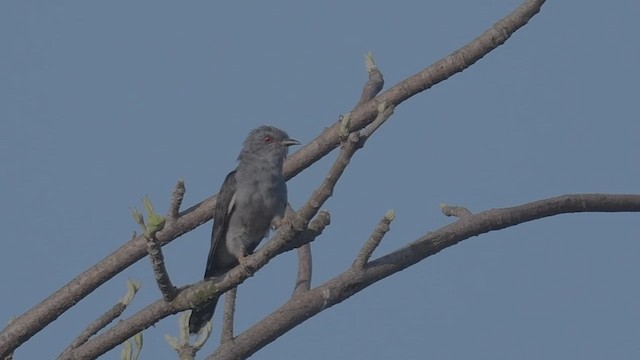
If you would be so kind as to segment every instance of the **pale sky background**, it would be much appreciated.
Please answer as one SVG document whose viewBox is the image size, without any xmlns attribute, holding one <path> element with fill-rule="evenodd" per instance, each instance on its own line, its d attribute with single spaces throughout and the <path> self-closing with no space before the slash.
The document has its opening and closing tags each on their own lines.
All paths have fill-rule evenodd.
<svg viewBox="0 0 640 360">
<path fill-rule="evenodd" d="M 362 55 L 372 50 L 389 87 L 470 41 L 521 3 L 515 0 L 439 1 L 208 2 L 126 1 L 88 2 L 3 1 L 0 5 L 0 174 L 2 240 L 0 322 L 21 314 L 123 244 L 137 228 L 128 210 L 148 194 L 159 212 L 166 213 L 174 183 L 182 177 L 187 185 L 185 208 L 217 192 L 227 172 L 231 170 L 247 132 L 262 124 L 277 125 L 305 144 L 354 105 L 366 79 Z M 640 1 L 548 1 L 540 14 L 502 46 L 465 71 L 406 102 L 354 159 L 325 208 L 332 214 L 332 225 L 313 244 L 315 285 L 347 268 L 380 218 L 391 207 L 398 216 L 375 256 L 382 255 L 454 220 L 440 214 L 439 203 L 462 205 L 473 211 L 516 205 L 561 194 L 582 192 L 637 193 L 640 182 L 639 63 Z M 256 359 L 640 359 L 640 234 L 638 214 L 576 214 L 541 220 L 465 241 L 379 283 L 307 321 L 256 354 Z M 141 260 L 90 295 L 16 351 L 16 359 L 53 359 L 85 326 L 124 296 L 126 278 L 140 279 L 143 286 L 125 317 L 160 297 L 148 259 Z M 287 300 L 293 290 L 296 267 L 295 252 L 280 256 L 239 288 L 236 330 L 243 330 Z M 200 281 L 206 260 L 211 222 L 164 247 L 168 269 L 177 286 Z M 176 359 L 163 334 L 177 335 L 177 315 L 145 331 L 142 359 Z M 297 208 L 308 198 L 335 157 L 335 153 L 289 182 L 290 201 Z M 200 357 L 212 351 L 220 336 L 219 316 L 213 334 Z M 119 358 L 120 346 L 103 358 Z"/>
</svg>

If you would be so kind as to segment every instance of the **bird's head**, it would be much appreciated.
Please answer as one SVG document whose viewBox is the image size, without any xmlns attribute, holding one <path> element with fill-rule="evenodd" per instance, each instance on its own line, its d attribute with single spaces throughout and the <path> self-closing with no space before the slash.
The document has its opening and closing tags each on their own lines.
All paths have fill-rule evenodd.
<svg viewBox="0 0 640 360">
<path fill-rule="evenodd" d="M 296 140 L 290 138 L 286 132 L 275 127 L 265 125 L 251 131 L 244 143 L 244 146 L 239 157 L 240 160 L 247 156 L 256 157 L 267 159 L 276 159 L 282 161 L 286 156 L 288 151 L 288 147 L 292 145 L 298 145 L 301 143 Z"/>
</svg>

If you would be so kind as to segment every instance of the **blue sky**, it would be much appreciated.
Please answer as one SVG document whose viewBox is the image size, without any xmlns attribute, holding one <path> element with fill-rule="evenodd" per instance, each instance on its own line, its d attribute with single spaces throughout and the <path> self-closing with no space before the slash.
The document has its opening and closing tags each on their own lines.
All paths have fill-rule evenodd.
<svg viewBox="0 0 640 360">
<path fill-rule="evenodd" d="M 4 205 L 0 209 L 3 236 L 0 266 L 3 289 L 0 323 L 24 312 L 121 245 L 137 227 L 129 212 L 147 194 L 161 213 L 166 211 L 175 181 L 185 179 L 187 207 L 216 192 L 236 158 L 247 132 L 262 124 L 277 125 L 305 144 L 355 105 L 366 77 L 362 55 L 372 51 L 389 87 L 465 44 L 520 4 L 515 1 L 369 1 L 304 3 L 291 1 L 253 3 L 95 2 L 1 2 L 0 7 L 0 185 Z M 376 255 L 384 254 L 452 221 L 439 213 L 440 202 L 466 206 L 472 211 L 509 206 L 562 194 L 584 192 L 637 193 L 640 180 L 640 124 L 637 111 L 640 53 L 637 43 L 639 3 L 632 1 L 574 3 L 550 0 L 536 17 L 505 44 L 462 73 L 405 102 L 353 160 L 325 208 L 332 214 L 332 224 L 313 245 L 315 285 L 337 274 L 349 265 L 379 219 L 392 207 L 398 216 Z M 640 354 L 640 292 L 637 281 L 640 247 L 637 214 L 582 214 L 554 217 L 470 239 L 387 279 L 297 327 L 255 355 L 254 359 L 301 358 L 439 359 L 639 358 Z M 147 259 L 122 272 L 16 351 L 16 358 L 53 358 L 91 321 L 124 295 L 126 278 L 140 279 L 143 287 L 125 317 L 160 297 Z M 236 330 L 244 329 L 288 299 L 294 284 L 296 260 L 291 252 L 278 258 L 239 288 Z M 200 281 L 209 246 L 210 222 L 165 247 L 166 262 L 175 283 L 181 285 Z M 146 331 L 142 359 L 173 358 L 163 336 L 177 333 L 177 317 L 170 317 Z M 320 182 L 335 153 L 289 182 L 289 197 L 294 207 L 301 205 Z M 201 355 L 211 352 L 220 335 L 219 322 Z M 119 348 L 104 357 L 117 357 Z"/>
</svg>

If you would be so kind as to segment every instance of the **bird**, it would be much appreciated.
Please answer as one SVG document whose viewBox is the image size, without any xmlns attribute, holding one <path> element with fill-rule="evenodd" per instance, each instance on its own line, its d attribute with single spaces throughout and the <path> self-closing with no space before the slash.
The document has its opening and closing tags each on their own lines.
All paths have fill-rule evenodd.
<svg viewBox="0 0 640 360">
<path fill-rule="evenodd" d="M 205 279 L 222 275 L 244 261 L 267 235 L 271 227 L 276 227 L 283 220 L 287 203 L 287 189 L 282 168 L 290 145 L 301 145 L 299 141 L 293 139 L 284 131 L 275 127 L 263 125 L 251 131 L 247 137 L 239 154 L 237 167 L 227 175 L 218 194 L 213 216 L 214 221 L 211 238 L 211 245 L 207 260 L 204 277 Z M 189 322 L 189 333 L 196 334 L 213 316 L 219 297 L 215 297 L 201 307 L 192 310 Z"/>
</svg>

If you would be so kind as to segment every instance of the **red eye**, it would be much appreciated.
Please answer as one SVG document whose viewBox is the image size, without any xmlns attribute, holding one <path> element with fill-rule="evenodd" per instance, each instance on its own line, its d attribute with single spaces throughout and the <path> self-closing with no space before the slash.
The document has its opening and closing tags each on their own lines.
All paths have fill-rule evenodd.
<svg viewBox="0 0 640 360">
<path fill-rule="evenodd" d="M 264 143 L 268 143 L 267 144 L 271 142 L 272 141 L 272 137 L 270 136 L 265 136 L 263 139 Z"/>
</svg>

